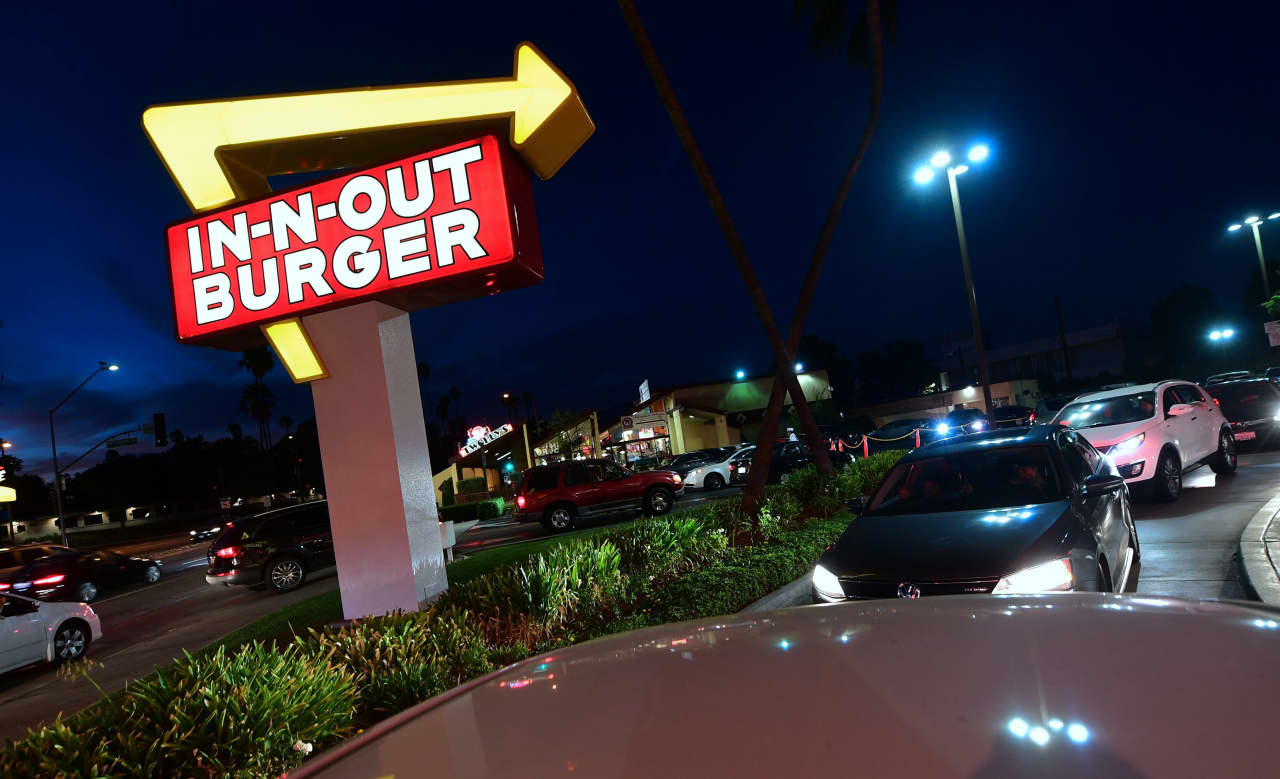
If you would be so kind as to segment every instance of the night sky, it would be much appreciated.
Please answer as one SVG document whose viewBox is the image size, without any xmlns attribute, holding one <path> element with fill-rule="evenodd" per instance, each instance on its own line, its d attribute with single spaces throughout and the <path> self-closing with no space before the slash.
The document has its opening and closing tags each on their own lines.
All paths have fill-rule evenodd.
<svg viewBox="0 0 1280 779">
<path fill-rule="evenodd" d="M 104 359 L 122 364 L 121 372 L 100 375 L 58 415 L 60 450 L 71 456 L 111 432 L 167 412 L 170 428 L 219 437 L 232 420 L 251 432 L 254 423 L 239 411 L 239 355 L 175 343 L 162 238 L 164 225 L 189 213 L 139 126 L 142 109 L 155 103 L 346 87 L 509 76 L 515 44 L 530 39 L 576 83 L 598 131 L 553 180 L 535 184 L 547 279 L 539 286 L 413 314 L 417 357 L 431 366 L 430 398 L 458 385 L 468 417 L 499 423 L 501 391 L 533 391 L 540 409 L 610 407 L 629 400 L 646 377 L 655 387 L 764 371 L 772 358 L 709 209 L 614 3 L 312 3 L 19 5 L 6 8 L 3 41 L 6 184 L 0 195 L 5 240 L 0 253 L 0 430 L 30 470 L 49 470 L 48 409 Z M 1060 295 L 1069 330 L 1130 316 L 1145 319 L 1152 301 L 1184 281 L 1204 285 L 1235 306 L 1256 260 L 1248 235 L 1224 230 L 1248 214 L 1280 210 L 1280 164 L 1274 58 L 1280 3 L 1174 7 L 1166 4 L 903 3 L 887 58 L 882 121 L 842 219 L 807 326 L 851 354 L 896 336 L 936 340 L 969 327 L 946 181 L 919 188 L 909 176 L 937 148 L 988 142 L 993 158 L 960 179 L 980 306 L 993 347 L 1053 334 L 1051 296 Z M 809 20 L 794 18 L 791 2 L 692 3 L 640 2 L 645 21 L 783 323 L 789 316 L 825 210 L 863 128 L 870 77 L 838 56 L 809 53 Z M 278 369 L 269 377 L 283 413 L 301 421 L 312 415 L 310 394 Z M 1263 238 L 1280 261 L 1280 225 Z"/>
</svg>

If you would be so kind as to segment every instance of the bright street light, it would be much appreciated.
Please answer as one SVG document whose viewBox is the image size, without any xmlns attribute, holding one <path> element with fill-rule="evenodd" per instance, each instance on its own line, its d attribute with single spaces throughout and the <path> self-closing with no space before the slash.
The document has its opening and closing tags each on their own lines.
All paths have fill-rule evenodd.
<svg viewBox="0 0 1280 779">
<path fill-rule="evenodd" d="M 114 372 L 119 370 L 119 365 L 99 360 L 99 367 L 49 411 L 49 420 L 54 472 L 54 488 L 58 522 L 61 533 L 63 547 L 67 545 L 67 536 L 63 511 L 61 481 L 58 464 L 54 423 L 54 416 L 57 411 L 91 380 L 104 370 Z"/>
<path fill-rule="evenodd" d="M 1233 337 L 1234 333 L 1233 329 L 1228 328 L 1222 331 L 1222 338 L 1229 338 Z"/>
<path fill-rule="evenodd" d="M 745 370 L 739 369 L 735 373 L 735 377 L 737 380 L 741 380 L 745 379 L 746 375 Z"/>
<path fill-rule="evenodd" d="M 980 380 L 982 384 L 985 407 L 989 414 L 993 407 L 990 388 L 990 380 L 971 270 L 958 190 L 957 177 L 969 170 L 969 166 L 964 164 L 950 166 L 952 159 L 948 151 L 942 150 L 935 153 L 928 162 L 935 168 L 945 168 L 948 180 L 967 291 L 974 340 L 979 362 Z M 974 144 L 967 153 L 969 161 L 976 164 L 987 159 L 991 149 L 985 144 Z M 917 168 L 913 177 L 917 184 L 928 184 L 934 177 L 933 169 L 925 166 Z"/>
<path fill-rule="evenodd" d="M 1214 330 L 1209 334 L 1209 338 L 1215 342 L 1223 337 L 1223 333 L 1218 330 Z"/>
<path fill-rule="evenodd" d="M 1252 229 L 1253 235 L 1261 271 L 1265 299 L 1271 299 L 1270 281 L 1268 277 L 1266 262 L 1261 240 L 1260 227 L 1263 221 L 1258 215 L 1251 215 L 1244 219 L 1242 223 L 1231 224 L 1227 231 L 1234 232 L 1240 230 L 1243 225 L 1249 225 Z M 1274 212 L 1268 215 L 1267 221 L 1280 219 L 1280 212 Z"/>
<path fill-rule="evenodd" d="M 804 364 L 800 362 L 796 362 L 794 366 L 794 372 L 797 373 L 804 371 Z"/>
</svg>

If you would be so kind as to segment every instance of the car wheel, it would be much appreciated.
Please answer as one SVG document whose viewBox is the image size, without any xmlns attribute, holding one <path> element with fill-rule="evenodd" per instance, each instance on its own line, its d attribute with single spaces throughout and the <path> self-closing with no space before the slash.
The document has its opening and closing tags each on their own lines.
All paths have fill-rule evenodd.
<svg viewBox="0 0 1280 779">
<path fill-rule="evenodd" d="M 267 571 L 267 580 L 272 589 L 279 593 L 284 593 L 294 590 L 302 584 L 305 578 L 305 571 L 301 562 L 298 558 L 291 556 L 284 556 L 273 561 Z"/>
<path fill-rule="evenodd" d="M 1132 549 L 1132 558 L 1127 580 L 1124 585 L 1123 592 L 1127 594 L 1132 594 L 1138 592 L 1138 584 L 1141 567 L 1141 560 L 1139 547 L 1136 532 L 1131 531 L 1129 538 L 1129 548 Z"/>
<path fill-rule="evenodd" d="M 723 477 L 718 473 L 714 472 L 707 475 L 704 480 L 704 487 L 709 490 L 719 490 L 725 486 L 725 482 Z"/>
<path fill-rule="evenodd" d="M 78 620 L 70 620 L 59 627 L 54 637 L 54 663 L 60 663 L 73 661 L 83 657 L 88 648 L 91 641 L 91 636 L 87 625 Z"/>
<path fill-rule="evenodd" d="M 653 488 L 646 496 L 645 503 L 645 510 L 651 515 L 655 515 L 668 513 L 671 509 L 674 502 L 674 495 L 669 489 L 662 487 Z"/>
<path fill-rule="evenodd" d="M 1156 473 L 1152 480 L 1152 486 L 1154 497 L 1158 500 L 1164 502 L 1170 502 L 1175 500 L 1179 497 L 1182 487 L 1181 467 L 1177 455 L 1168 449 L 1161 453 L 1158 463 Z"/>
<path fill-rule="evenodd" d="M 154 584 L 159 580 L 161 571 L 157 565 L 149 565 L 144 572 L 143 577 L 144 582 L 148 584 Z"/>
<path fill-rule="evenodd" d="M 1102 562 L 1100 558 L 1098 565 L 1096 575 L 1096 591 L 1100 593 L 1111 593 L 1112 589 Z"/>
<path fill-rule="evenodd" d="M 1210 466 L 1214 473 L 1222 475 L 1234 473 L 1238 465 L 1235 440 L 1232 434 L 1224 430 L 1220 434 L 1218 451 L 1210 461 Z"/>
<path fill-rule="evenodd" d="M 562 532 L 573 528 L 575 521 L 575 512 L 573 507 L 568 505 L 562 505 L 549 508 L 543 518 L 543 526 L 551 532 Z"/>
<path fill-rule="evenodd" d="M 77 590 L 77 596 L 79 601 L 86 603 L 92 602 L 98 595 L 99 591 L 95 584 L 89 580 L 81 584 Z"/>
</svg>

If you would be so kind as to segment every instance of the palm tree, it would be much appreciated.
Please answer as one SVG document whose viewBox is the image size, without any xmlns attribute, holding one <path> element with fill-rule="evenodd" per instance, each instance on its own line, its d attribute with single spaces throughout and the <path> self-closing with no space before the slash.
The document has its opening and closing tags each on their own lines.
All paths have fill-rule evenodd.
<svg viewBox="0 0 1280 779">
<path fill-rule="evenodd" d="M 278 422 L 284 430 L 286 436 L 290 435 L 290 430 L 293 425 L 293 421 L 290 416 L 285 415 L 278 418 Z"/>
<path fill-rule="evenodd" d="M 773 351 L 778 370 L 773 392 L 777 397 L 778 410 L 774 413 L 772 428 L 765 420 L 752 469 L 752 478 L 744 495 L 744 507 L 754 516 L 759 506 L 773 438 L 776 434 L 782 397 L 789 392 L 801 419 L 815 463 L 825 475 L 834 472 L 811 411 L 793 371 L 793 357 L 800 333 L 784 341 L 748 253 L 700 149 L 632 0 L 617 0 L 627 24 L 713 211 Z M 872 118 L 829 212 L 807 275 L 791 330 L 801 329 L 816 287 L 817 279 L 840 210 L 869 141 L 879 107 L 882 66 L 881 32 L 878 0 L 867 0 L 867 11 L 861 19 L 873 66 Z M 829 10 L 832 0 L 822 0 L 821 6 Z M 859 32 L 855 29 L 855 44 Z"/>
<path fill-rule="evenodd" d="M 275 361 L 273 354 L 267 346 L 261 346 L 242 352 L 242 357 L 238 364 L 242 368 L 254 375 L 254 384 L 263 384 L 263 377 L 274 369 Z"/>
<path fill-rule="evenodd" d="M 427 363 L 420 361 L 416 363 L 417 372 L 420 380 L 420 385 L 422 394 L 429 397 L 428 387 L 428 383 L 430 375 L 430 368 Z"/>
<path fill-rule="evenodd" d="M 227 427 L 226 430 L 233 440 L 238 442 L 243 438 L 243 434 L 241 426 L 234 422 L 230 422 Z"/>
<path fill-rule="evenodd" d="M 270 389 L 264 384 L 247 384 L 243 386 L 239 405 L 240 410 L 258 422 L 260 431 L 259 442 L 264 452 L 270 448 L 270 438 L 269 423 L 275 407 L 276 400 Z"/>
<path fill-rule="evenodd" d="M 447 427 L 449 416 L 449 410 L 450 400 L 448 394 L 442 394 L 437 402 L 436 411 L 437 415 L 441 420 L 443 424 Z"/>
</svg>

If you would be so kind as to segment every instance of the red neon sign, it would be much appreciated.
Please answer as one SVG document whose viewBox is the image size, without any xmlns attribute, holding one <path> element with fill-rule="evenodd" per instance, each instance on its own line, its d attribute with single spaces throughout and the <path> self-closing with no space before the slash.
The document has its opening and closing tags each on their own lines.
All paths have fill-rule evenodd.
<svg viewBox="0 0 1280 779">
<path fill-rule="evenodd" d="M 488 135 L 184 220 L 167 227 L 167 242 L 178 340 L 200 340 L 233 349 L 257 337 L 258 324 L 374 298 L 408 311 L 533 284 L 543 278 L 528 172 L 495 136 Z"/>
</svg>

